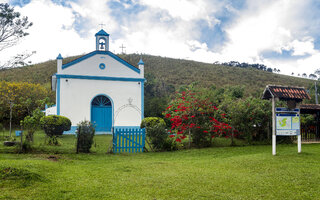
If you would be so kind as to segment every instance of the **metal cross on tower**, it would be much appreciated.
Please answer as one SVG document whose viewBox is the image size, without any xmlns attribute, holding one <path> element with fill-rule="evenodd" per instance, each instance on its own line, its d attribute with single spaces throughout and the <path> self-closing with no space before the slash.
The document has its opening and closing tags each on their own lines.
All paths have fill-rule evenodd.
<svg viewBox="0 0 320 200">
<path fill-rule="evenodd" d="M 124 48 L 125 48 L 127 47 L 123 46 L 123 43 L 119 48 L 123 49 L 121 50 L 122 52 L 123 55 L 124 53 Z"/>
<path fill-rule="evenodd" d="M 106 25 L 102 23 L 98 25 L 102 26 L 101 27 L 102 30 L 104 25 L 105 26 Z"/>
</svg>

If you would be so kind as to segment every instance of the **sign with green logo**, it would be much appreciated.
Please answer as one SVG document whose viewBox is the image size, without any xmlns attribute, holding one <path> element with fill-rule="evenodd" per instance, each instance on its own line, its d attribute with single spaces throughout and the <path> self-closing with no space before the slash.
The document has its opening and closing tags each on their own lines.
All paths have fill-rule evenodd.
<svg viewBox="0 0 320 200">
<path fill-rule="evenodd" d="M 276 135 L 291 136 L 296 135 L 300 135 L 300 118 L 299 114 L 285 113 L 279 113 L 277 114 L 276 115 Z"/>
</svg>

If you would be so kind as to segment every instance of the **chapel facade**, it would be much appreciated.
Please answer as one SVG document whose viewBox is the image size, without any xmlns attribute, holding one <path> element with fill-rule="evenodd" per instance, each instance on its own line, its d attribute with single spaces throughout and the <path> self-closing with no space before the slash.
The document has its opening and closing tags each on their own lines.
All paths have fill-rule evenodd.
<svg viewBox="0 0 320 200">
<path fill-rule="evenodd" d="M 71 120 L 72 124 L 71 130 L 64 133 L 74 133 L 78 123 L 84 120 L 90 121 L 95 125 L 97 134 L 105 134 L 111 133 L 112 128 L 138 128 L 144 116 L 144 64 L 141 58 L 137 67 L 130 64 L 116 55 L 109 51 L 109 34 L 102 29 L 95 35 L 95 42 L 96 50 L 87 54 L 68 63 L 64 64 L 61 54 L 57 57 L 57 73 L 52 76 L 52 85 L 56 92 L 56 105 L 45 110 L 47 115 L 55 114 L 67 117 Z"/>
</svg>

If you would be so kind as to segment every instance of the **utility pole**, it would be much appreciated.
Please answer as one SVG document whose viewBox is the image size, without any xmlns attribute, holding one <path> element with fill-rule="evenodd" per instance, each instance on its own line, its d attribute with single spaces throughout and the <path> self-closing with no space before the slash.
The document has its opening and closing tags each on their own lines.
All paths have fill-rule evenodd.
<svg viewBox="0 0 320 200">
<path fill-rule="evenodd" d="M 10 122 L 9 135 L 11 139 L 12 125 L 12 113 L 13 105 L 13 101 L 10 100 L 9 102 L 10 106 Z"/>
<path fill-rule="evenodd" d="M 315 99 L 317 105 L 318 103 L 318 96 L 317 87 L 317 83 L 315 80 Z"/>
<path fill-rule="evenodd" d="M 316 138 L 319 138 L 319 129 L 320 131 L 319 122 L 319 113 L 320 115 L 319 111 L 317 111 L 316 116 L 316 124 L 317 122 L 316 129 Z M 317 81 L 315 81 L 315 99 L 317 105 L 318 103 L 318 98 L 317 85 Z"/>
</svg>

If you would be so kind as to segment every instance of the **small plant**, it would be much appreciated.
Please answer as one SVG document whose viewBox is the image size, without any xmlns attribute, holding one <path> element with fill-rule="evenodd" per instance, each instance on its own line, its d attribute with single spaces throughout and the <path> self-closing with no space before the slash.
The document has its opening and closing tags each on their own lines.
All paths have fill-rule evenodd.
<svg viewBox="0 0 320 200">
<path fill-rule="evenodd" d="M 176 146 L 175 144 L 169 136 L 166 130 L 166 124 L 164 120 L 160 118 L 156 117 L 148 117 L 143 119 L 141 124 L 141 128 L 146 128 L 147 140 L 149 144 L 149 145 L 153 151 L 174 150 L 175 150 L 174 146 Z M 149 141 L 150 138 L 150 143 Z"/>
<path fill-rule="evenodd" d="M 58 145 L 57 137 L 63 134 L 64 131 L 66 131 L 70 130 L 71 126 L 71 122 L 67 117 L 55 115 L 51 115 L 49 116 L 45 116 L 41 118 L 40 123 L 41 126 L 44 130 L 46 134 L 49 138 L 49 140 L 48 144 L 54 145 Z"/>
<path fill-rule="evenodd" d="M 93 124 L 90 122 L 85 120 L 79 123 L 76 131 L 77 139 L 76 150 L 77 148 L 77 153 L 81 152 L 82 153 L 89 153 L 93 143 L 93 138 L 95 133 L 95 129 Z"/>
<path fill-rule="evenodd" d="M 25 140 L 22 142 L 22 144 L 19 148 L 18 152 L 23 153 L 27 153 L 32 151 L 32 146 L 30 142 L 31 141 Z"/>
<path fill-rule="evenodd" d="M 40 120 L 44 115 L 44 114 L 38 107 L 37 109 L 33 111 L 32 116 L 26 116 L 23 121 L 22 119 L 20 122 L 20 125 L 23 126 L 24 129 L 27 130 L 26 140 L 30 142 L 33 142 L 33 135 L 35 131 L 39 128 L 40 128 Z"/>
</svg>

